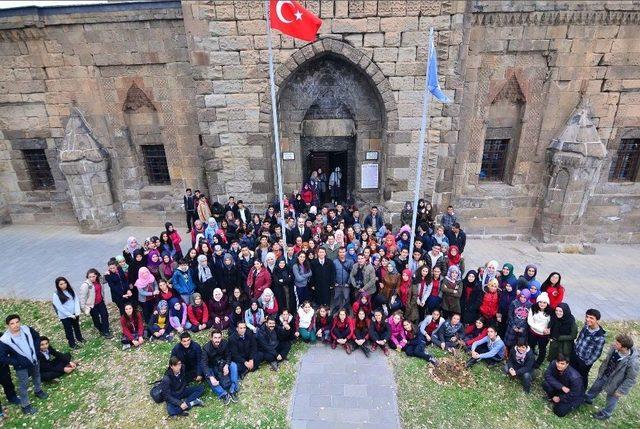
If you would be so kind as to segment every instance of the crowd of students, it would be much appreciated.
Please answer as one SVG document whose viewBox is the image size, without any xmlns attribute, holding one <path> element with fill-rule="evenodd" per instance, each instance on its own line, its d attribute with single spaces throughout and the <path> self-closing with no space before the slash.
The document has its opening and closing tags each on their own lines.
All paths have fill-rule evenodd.
<svg viewBox="0 0 640 429">
<path fill-rule="evenodd" d="M 469 353 L 467 367 L 481 362 L 502 366 L 507 377 L 518 379 L 529 394 L 536 369 L 549 360 L 542 386 L 559 417 L 606 391 L 608 405 L 593 416 L 598 419 L 609 419 L 620 397 L 627 394 L 637 378 L 639 359 L 630 335 L 617 336 L 590 389 L 586 391 L 589 371 L 604 350 L 606 332 L 599 324 L 600 312 L 594 308 L 586 311 L 584 326 L 580 329 L 565 298 L 560 272 L 553 272 L 541 283 L 535 265 L 527 265 L 518 278 L 513 265 L 492 260 L 481 267 L 466 270 L 464 256 L 466 237 L 451 205 L 437 222 L 431 203 L 419 200 L 413 252 L 410 256 L 412 206 L 408 202 L 400 216 L 402 225 L 396 232 L 374 205 L 364 217 L 356 207 L 338 204 L 317 208 L 297 194 L 284 198 L 285 228 L 279 223 L 279 204 L 270 205 L 263 216 L 251 212 L 242 202 L 230 197 L 226 205 L 210 203 L 204 195 L 188 189 L 184 197 L 188 234 L 184 239 L 170 222 L 160 234 L 142 241 L 129 237 L 122 253 L 109 260 L 104 274 L 92 267 L 76 293 L 64 276 L 56 279 L 52 301 L 72 350 L 84 342 L 78 319 L 89 314 L 98 333 L 108 339 L 113 337 L 106 305 L 107 292 L 119 310 L 122 348 L 126 350 L 143 346 L 147 341 L 172 341 L 178 338 L 160 386 L 170 416 L 184 416 L 192 406 L 202 406 L 203 381 L 225 405 L 238 400 L 239 380 L 265 363 L 275 372 L 286 357 L 294 341 L 321 342 L 349 353 L 359 350 L 367 357 L 378 349 L 387 356 L 391 349 L 439 365 L 427 347 L 436 347 L 451 354 Z M 58 353 L 32 328 L 22 326 L 18 314 L 7 317 L 8 330 L 0 339 L 0 359 L 3 385 L 9 401 L 21 404 L 24 413 L 35 413 L 27 395 L 28 379 L 32 377 L 36 396 L 46 397 L 40 382 L 73 371 L 76 367 L 70 356 Z M 192 340 L 191 332 L 209 331 L 209 341 L 201 346 Z M 13 366 L 20 384 L 18 397 L 10 382 L 8 364 Z"/>
</svg>

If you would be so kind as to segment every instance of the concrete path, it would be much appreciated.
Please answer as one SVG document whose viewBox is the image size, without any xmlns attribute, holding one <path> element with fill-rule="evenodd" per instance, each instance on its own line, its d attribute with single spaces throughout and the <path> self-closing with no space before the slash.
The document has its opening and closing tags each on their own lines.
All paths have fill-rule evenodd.
<svg viewBox="0 0 640 429">
<path fill-rule="evenodd" d="M 637 278 L 640 271 L 640 245 L 597 245 L 596 255 L 580 255 L 549 253 L 540 253 L 528 242 L 489 240 L 470 240 L 464 253 L 467 269 L 481 265 L 491 258 L 497 259 L 499 263 L 510 262 L 516 267 L 516 275 L 520 275 L 527 263 L 535 263 L 540 268 L 538 277 L 542 282 L 551 271 L 559 271 L 563 277 L 562 281 L 567 289 L 567 299 L 578 318 L 587 308 L 594 307 L 601 309 L 604 319 L 631 319 L 640 320 L 640 283 Z M 161 227 L 126 227 L 120 230 L 99 235 L 82 235 L 72 226 L 34 225 L 36 226 L 14 225 L 0 228 L 0 241 L 5 249 L 3 261 L 0 265 L 0 298 L 50 299 L 54 289 L 53 281 L 58 276 L 66 276 L 73 286 L 79 287 L 88 268 L 94 267 L 104 272 L 108 258 L 121 253 L 128 236 L 132 235 L 142 240 L 146 237 L 159 234 Z M 183 248 L 189 248 L 190 239 L 186 237 L 183 221 L 174 222 L 187 244 Z"/>
<path fill-rule="evenodd" d="M 302 429 L 328 428 L 337 429 L 394 429 L 400 427 L 396 396 L 396 388 L 391 368 L 382 352 L 378 350 L 367 359 L 359 349 L 348 355 L 340 348 L 333 350 L 325 344 L 315 344 L 302 358 L 290 407 L 291 429 Z"/>
</svg>

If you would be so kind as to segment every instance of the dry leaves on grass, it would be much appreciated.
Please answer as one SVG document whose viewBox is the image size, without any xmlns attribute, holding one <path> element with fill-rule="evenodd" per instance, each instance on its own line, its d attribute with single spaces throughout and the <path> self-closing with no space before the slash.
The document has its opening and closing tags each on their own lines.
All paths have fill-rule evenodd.
<svg viewBox="0 0 640 429">
<path fill-rule="evenodd" d="M 469 370 L 465 365 L 466 361 L 466 357 L 463 355 L 459 355 L 455 356 L 448 356 L 440 359 L 440 364 L 436 367 L 429 365 L 427 369 L 429 376 L 439 385 L 455 385 L 459 387 L 474 387 L 476 384 L 475 377 L 472 376 Z"/>
</svg>

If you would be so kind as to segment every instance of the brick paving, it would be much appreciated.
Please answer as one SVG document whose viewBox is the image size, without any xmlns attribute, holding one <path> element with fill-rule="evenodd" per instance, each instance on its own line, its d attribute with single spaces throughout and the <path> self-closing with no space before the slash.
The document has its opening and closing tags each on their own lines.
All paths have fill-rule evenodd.
<svg viewBox="0 0 640 429">
<path fill-rule="evenodd" d="M 340 348 L 333 350 L 325 344 L 316 344 L 303 356 L 298 373 L 290 411 L 291 429 L 335 428 L 340 429 L 392 429 L 400 427 L 396 396 L 396 388 L 391 368 L 382 352 L 378 350 L 367 359 L 359 349 L 348 355 Z"/>
</svg>

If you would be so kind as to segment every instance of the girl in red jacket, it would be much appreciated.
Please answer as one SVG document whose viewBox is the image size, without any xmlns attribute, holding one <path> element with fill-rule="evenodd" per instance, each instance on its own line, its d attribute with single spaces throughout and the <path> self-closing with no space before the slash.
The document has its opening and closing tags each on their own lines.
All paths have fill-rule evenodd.
<svg viewBox="0 0 640 429">
<path fill-rule="evenodd" d="M 544 282 L 541 286 L 541 292 L 547 292 L 550 302 L 550 306 L 553 311 L 559 304 L 563 302 L 564 298 L 565 288 L 561 284 L 561 275 L 557 272 L 552 272 Z"/>
<path fill-rule="evenodd" d="M 329 313 L 329 308 L 326 306 L 320 306 L 317 311 L 315 317 L 315 326 L 316 334 L 317 338 L 323 342 L 327 343 L 330 341 L 331 333 L 331 321 Z"/>
<path fill-rule="evenodd" d="M 361 308 L 356 314 L 356 317 L 354 325 L 354 338 L 355 348 L 360 348 L 367 358 L 370 356 L 370 350 L 367 344 L 369 337 L 369 331 L 370 319 L 368 315 L 365 310 Z"/>
<path fill-rule="evenodd" d="M 347 309 L 341 308 L 338 312 L 333 321 L 331 330 L 332 348 L 335 349 L 339 343 L 344 348 L 347 354 L 351 354 L 352 348 L 350 342 L 353 338 L 353 320 L 347 315 Z"/>
<path fill-rule="evenodd" d="M 143 344 L 144 340 L 143 336 L 144 332 L 144 325 L 141 314 L 129 303 L 127 303 L 124 308 L 124 313 L 120 318 L 123 336 L 122 341 L 123 346 L 122 347 L 123 350 L 129 350 L 132 346 L 137 347 Z"/>
<path fill-rule="evenodd" d="M 474 342 L 479 340 L 487 336 L 487 329 L 484 318 L 480 317 L 473 324 L 469 324 L 465 329 L 463 338 L 464 346 L 469 352 L 471 350 L 471 346 Z"/>
<path fill-rule="evenodd" d="M 209 313 L 208 306 L 204 304 L 201 295 L 197 293 L 192 294 L 190 300 L 190 304 L 187 308 L 187 313 L 188 319 L 192 326 L 190 329 L 193 332 L 198 332 L 209 328 L 213 325 L 209 318 Z"/>
<path fill-rule="evenodd" d="M 499 300 L 497 291 L 498 289 L 498 280 L 494 278 L 490 280 L 486 287 L 486 290 L 483 297 L 481 305 L 479 310 L 481 315 L 485 320 L 489 324 L 495 321 L 498 310 L 499 304 Z"/>
</svg>

